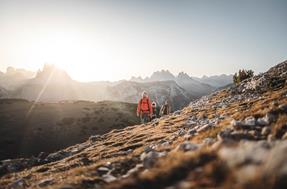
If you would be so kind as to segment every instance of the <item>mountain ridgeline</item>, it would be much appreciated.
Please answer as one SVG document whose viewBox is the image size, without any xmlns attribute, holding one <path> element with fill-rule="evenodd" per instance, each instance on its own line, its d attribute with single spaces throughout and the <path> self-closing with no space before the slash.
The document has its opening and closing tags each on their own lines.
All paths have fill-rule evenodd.
<svg viewBox="0 0 287 189">
<path fill-rule="evenodd" d="M 173 110 L 177 110 L 187 105 L 192 100 L 208 94 L 215 90 L 216 88 L 221 87 L 228 83 L 232 83 L 232 77 L 228 76 L 222 78 L 221 76 L 214 78 L 215 85 L 214 86 L 207 83 L 202 82 L 199 78 L 195 79 L 182 72 L 176 77 L 168 71 L 162 71 L 154 72 L 150 78 L 142 79 L 131 78 L 131 80 L 126 80 L 115 82 L 79 82 L 72 79 L 68 74 L 68 73 L 52 65 L 45 65 L 42 70 L 40 70 L 36 73 L 34 73 L 20 69 L 9 68 L 6 73 L 0 73 L 0 98 L 23 98 L 31 101 L 48 102 L 56 102 L 64 100 L 77 100 L 100 101 L 106 100 L 121 101 L 132 103 L 136 103 L 144 90 L 148 92 L 152 99 L 160 105 L 166 100 L 170 100 Z"/>
</svg>

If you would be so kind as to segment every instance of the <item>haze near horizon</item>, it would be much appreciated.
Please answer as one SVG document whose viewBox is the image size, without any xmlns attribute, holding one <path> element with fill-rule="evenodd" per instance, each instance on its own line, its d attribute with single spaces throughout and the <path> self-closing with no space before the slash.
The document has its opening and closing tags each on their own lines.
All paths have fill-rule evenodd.
<svg viewBox="0 0 287 189">
<path fill-rule="evenodd" d="M 87 0 L 79 1 L 74 0 L 68 1 L 63 0 L 57 1 L 13 0 L 15 1 L 0 0 L 0 60 L 0 70 L 4 70 L 10 66 L 36 71 L 45 63 L 54 64 L 68 72 L 76 80 L 85 81 L 108 80 L 112 81 L 124 79 L 128 79 L 132 76 L 150 76 L 152 72 L 164 69 L 169 70 L 174 74 L 183 71 L 193 76 L 224 74 L 233 73 L 241 68 L 252 69 L 256 72 L 263 72 L 268 68 L 286 59 L 287 27 L 287 2 L 282 0 L 269 1 L 265 0 L 243 1 L 143 1 L 91 1 Z"/>
</svg>

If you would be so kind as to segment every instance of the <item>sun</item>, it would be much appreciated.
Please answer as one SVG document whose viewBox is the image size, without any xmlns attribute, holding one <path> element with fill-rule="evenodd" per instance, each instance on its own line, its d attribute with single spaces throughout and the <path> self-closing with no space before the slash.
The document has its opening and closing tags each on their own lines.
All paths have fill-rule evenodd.
<svg viewBox="0 0 287 189">
<path fill-rule="evenodd" d="M 120 69 L 122 67 L 115 63 L 117 60 L 113 58 L 113 49 L 108 47 L 104 41 L 102 44 L 101 40 L 94 41 L 85 37 L 84 33 L 58 32 L 51 32 L 46 36 L 40 35 L 33 38 L 29 43 L 27 47 L 28 51 L 27 53 L 32 57 L 34 62 L 38 65 L 38 68 L 42 66 L 42 64 L 52 64 L 68 72 L 71 76 L 74 79 L 82 81 L 103 80 L 116 80 L 115 73 L 112 71 Z"/>
</svg>

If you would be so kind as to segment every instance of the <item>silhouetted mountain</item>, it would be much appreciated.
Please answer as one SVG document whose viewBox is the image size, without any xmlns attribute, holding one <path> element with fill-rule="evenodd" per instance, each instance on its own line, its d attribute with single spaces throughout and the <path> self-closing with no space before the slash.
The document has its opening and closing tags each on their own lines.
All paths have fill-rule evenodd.
<svg viewBox="0 0 287 189">
<path fill-rule="evenodd" d="M 35 73 L 31 71 L 28 71 L 24 69 L 20 69 L 11 67 L 8 67 L 5 73 L 1 72 L 0 75 L 0 86 L 4 87 L 4 88 L 9 90 L 13 90 L 22 85 L 28 80 L 34 77 L 35 75 Z"/>
<path fill-rule="evenodd" d="M 60 69 L 53 65 L 49 65 L 45 64 L 43 69 L 38 71 L 35 77 L 29 80 L 19 87 L 11 94 L 13 98 L 22 98 L 30 100 L 44 101 L 48 101 L 53 102 L 63 100 L 78 100 L 78 94 L 79 88 L 78 90 L 77 82 L 73 81 L 69 75 L 65 71 Z"/>
</svg>

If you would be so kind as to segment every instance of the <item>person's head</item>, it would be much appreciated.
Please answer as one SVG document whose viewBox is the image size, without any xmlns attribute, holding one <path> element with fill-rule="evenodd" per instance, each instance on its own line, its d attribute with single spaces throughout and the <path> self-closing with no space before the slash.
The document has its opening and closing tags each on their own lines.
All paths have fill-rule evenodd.
<svg viewBox="0 0 287 189">
<path fill-rule="evenodd" d="M 157 107 L 155 106 L 157 106 L 155 101 L 152 102 L 152 107 L 155 108 Z"/>
<path fill-rule="evenodd" d="M 168 100 L 165 100 L 164 104 L 167 105 L 168 105 Z"/>
<path fill-rule="evenodd" d="M 142 96 L 142 98 L 148 98 L 148 93 L 145 91 L 143 91 Z"/>
</svg>

